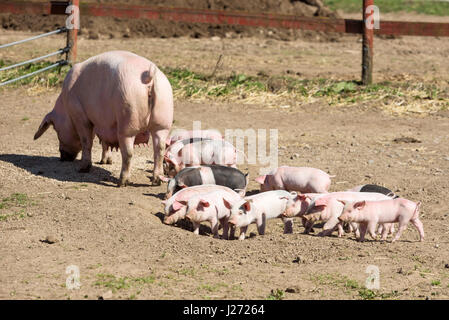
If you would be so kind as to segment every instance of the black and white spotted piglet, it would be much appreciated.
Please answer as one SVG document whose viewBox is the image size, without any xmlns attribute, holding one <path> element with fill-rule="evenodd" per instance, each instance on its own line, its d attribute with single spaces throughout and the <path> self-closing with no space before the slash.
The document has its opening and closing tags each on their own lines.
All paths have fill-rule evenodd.
<svg viewBox="0 0 449 320">
<path fill-rule="evenodd" d="M 382 186 L 372 184 L 368 184 L 364 185 L 361 185 L 346 191 L 355 192 L 361 192 L 380 193 L 391 197 L 394 199 L 400 197 L 394 194 L 394 192 L 387 188 Z"/>
<path fill-rule="evenodd" d="M 189 167 L 185 168 L 178 172 L 174 178 L 160 177 L 163 181 L 168 182 L 166 197 L 167 200 L 169 198 L 175 193 L 183 188 L 193 186 L 207 184 L 213 184 L 225 186 L 237 192 L 242 197 L 244 197 L 246 192 L 246 188 L 248 184 L 248 174 L 245 174 L 235 168 L 219 165 L 203 165 L 201 166 Z"/>
</svg>

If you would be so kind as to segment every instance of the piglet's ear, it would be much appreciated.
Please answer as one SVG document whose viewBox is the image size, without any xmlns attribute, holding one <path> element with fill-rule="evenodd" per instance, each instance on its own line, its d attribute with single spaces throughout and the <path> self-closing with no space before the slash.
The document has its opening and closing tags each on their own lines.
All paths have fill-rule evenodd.
<svg viewBox="0 0 449 320">
<path fill-rule="evenodd" d="M 326 199 L 319 198 L 315 200 L 315 206 L 326 206 L 328 204 L 328 200 Z"/>
<path fill-rule="evenodd" d="M 231 203 L 224 198 L 223 197 L 223 202 L 225 206 L 227 209 L 231 209 L 232 207 Z"/>
<path fill-rule="evenodd" d="M 178 183 L 178 187 L 183 188 L 187 188 L 188 186 L 183 183 Z"/>
<path fill-rule="evenodd" d="M 260 176 L 256 178 L 255 177 L 255 181 L 259 183 L 260 184 L 264 184 L 266 177 L 266 175 L 262 175 L 264 176 Z"/>
<path fill-rule="evenodd" d="M 176 211 L 180 210 L 181 208 L 187 204 L 187 202 L 185 201 L 175 201 L 172 205 L 173 210 Z"/>
<path fill-rule="evenodd" d="M 51 125 L 53 125 L 53 117 L 52 111 L 45 116 L 40 125 L 34 136 L 34 140 L 38 139 L 49 127 Z"/>
<path fill-rule="evenodd" d="M 308 198 L 310 197 L 307 196 L 302 194 L 298 194 L 297 196 L 297 200 L 303 201 L 307 199 Z"/>
<path fill-rule="evenodd" d="M 210 205 L 210 204 L 207 200 L 201 199 L 200 202 L 201 203 L 203 207 L 209 207 Z"/>
<path fill-rule="evenodd" d="M 250 211 L 251 210 L 251 206 L 250 201 L 246 201 L 244 204 L 244 207 L 246 211 Z"/>
<path fill-rule="evenodd" d="M 366 204 L 366 201 L 361 201 L 354 203 L 354 209 L 363 209 Z"/>
</svg>

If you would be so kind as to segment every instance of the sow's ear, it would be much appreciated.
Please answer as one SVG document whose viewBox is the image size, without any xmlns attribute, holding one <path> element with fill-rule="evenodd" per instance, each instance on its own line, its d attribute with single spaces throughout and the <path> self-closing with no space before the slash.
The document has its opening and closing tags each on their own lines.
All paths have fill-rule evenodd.
<svg viewBox="0 0 449 320">
<path fill-rule="evenodd" d="M 50 112 L 45 116 L 40 125 L 34 136 L 34 140 L 38 139 L 49 127 L 51 125 L 53 125 L 52 113 Z"/>
</svg>

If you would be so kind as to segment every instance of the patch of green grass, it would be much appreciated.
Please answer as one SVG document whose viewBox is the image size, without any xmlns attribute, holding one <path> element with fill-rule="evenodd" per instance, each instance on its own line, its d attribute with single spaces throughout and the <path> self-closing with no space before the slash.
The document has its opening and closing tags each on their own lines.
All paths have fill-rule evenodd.
<svg viewBox="0 0 449 320">
<path fill-rule="evenodd" d="M 12 217 L 17 218 L 24 218 L 26 215 L 26 211 L 25 209 L 36 204 L 26 194 L 20 193 L 13 193 L 9 197 L 1 199 L 0 206 L 0 221 L 5 221 Z M 4 212 L 3 210 L 11 209 L 12 208 L 21 208 L 17 211 L 11 212 Z"/>
<path fill-rule="evenodd" d="M 243 289 L 241 285 L 234 285 L 230 288 L 234 291 L 244 292 L 243 291 Z"/>
<path fill-rule="evenodd" d="M 412 12 L 424 14 L 444 16 L 449 16 L 449 3 L 440 1 L 407 0 L 375 0 L 375 5 L 379 7 L 380 13 L 395 12 L 405 11 L 406 12 Z M 330 9 L 335 10 L 339 9 L 345 12 L 361 12 L 362 8 L 362 1 L 358 0 L 324 0 L 325 5 L 329 6 Z"/>
<path fill-rule="evenodd" d="M 360 287 L 357 281 L 351 279 L 347 279 L 345 282 L 344 286 L 347 288 L 352 289 L 356 289 Z"/>
<path fill-rule="evenodd" d="M 198 290 L 203 290 L 210 292 L 215 292 L 221 289 L 222 288 L 226 288 L 229 286 L 225 283 L 217 283 L 213 284 L 203 284 L 198 287 Z"/>
<path fill-rule="evenodd" d="M 440 286 L 441 285 L 441 281 L 439 280 L 432 280 L 431 283 L 432 286 Z"/>
<path fill-rule="evenodd" d="M 27 85 L 38 85 L 43 86 L 48 88 L 55 87 L 62 84 L 63 80 L 70 68 L 69 66 L 60 66 L 27 78 L 18 81 L 14 83 L 10 84 L 10 86 Z M 49 66 L 55 62 L 49 62 L 46 61 L 42 62 L 31 63 L 17 68 L 10 69 L 0 73 L 0 82 L 4 82 L 33 72 L 43 68 Z M 0 60 L 0 67 L 2 66 L 14 64 L 12 61 L 8 61 Z"/>
<path fill-rule="evenodd" d="M 124 289 L 128 289 L 132 287 L 145 285 L 154 283 L 155 279 L 154 274 L 146 277 L 130 278 L 132 277 L 117 277 L 111 274 L 97 274 L 97 280 L 93 285 L 104 287 L 110 289 L 114 292 L 118 290 Z"/>
<path fill-rule="evenodd" d="M 319 274 L 321 275 L 316 275 L 312 276 L 311 280 L 321 285 L 329 285 L 336 286 L 349 289 L 357 289 L 361 287 L 357 281 L 349 278 L 345 276 L 338 274 Z"/>
<path fill-rule="evenodd" d="M 177 273 L 181 275 L 187 276 L 191 276 L 193 277 L 196 273 L 195 269 L 193 268 L 183 268 L 185 269 L 178 270 Z"/>
<path fill-rule="evenodd" d="M 28 121 L 30 118 L 26 116 L 21 119 L 23 121 Z"/>
<path fill-rule="evenodd" d="M 270 293 L 267 297 L 268 300 L 282 300 L 284 298 L 285 294 L 285 292 L 284 291 L 280 289 L 276 289 L 274 290 L 272 289 Z"/>
<path fill-rule="evenodd" d="M 27 194 L 19 193 L 14 193 L 9 196 L 9 197 L 5 198 L 4 197 L 0 203 L 0 209 L 4 209 L 12 207 L 26 207 L 34 204 L 30 199 Z"/>
<path fill-rule="evenodd" d="M 361 299 L 366 300 L 372 300 L 377 298 L 384 299 L 391 299 L 396 297 L 400 294 L 395 290 L 388 293 L 383 293 L 376 290 L 376 291 L 370 289 L 364 288 L 358 291 L 358 293 Z"/>
<path fill-rule="evenodd" d="M 365 86 L 356 81 L 350 81 L 326 79 L 301 79 L 295 76 L 277 76 L 271 77 L 263 73 L 253 76 L 233 73 L 227 76 L 213 77 L 186 69 L 179 68 L 161 67 L 162 71 L 166 74 L 172 86 L 175 99 L 234 101 L 241 103 L 259 103 L 278 106 L 293 101 L 298 104 L 309 103 L 321 100 L 333 106 L 348 106 L 366 102 L 396 113 L 411 112 L 427 112 L 449 109 L 449 90 L 435 85 L 413 81 L 407 82 L 383 82 Z M 60 71 L 56 70 L 21 82 L 21 84 L 29 84 L 49 88 L 61 85 L 69 67 L 63 67 Z M 33 64 L 16 71 L 7 72 L 0 75 L 0 82 L 33 70 L 46 64 Z"/>
</svg>

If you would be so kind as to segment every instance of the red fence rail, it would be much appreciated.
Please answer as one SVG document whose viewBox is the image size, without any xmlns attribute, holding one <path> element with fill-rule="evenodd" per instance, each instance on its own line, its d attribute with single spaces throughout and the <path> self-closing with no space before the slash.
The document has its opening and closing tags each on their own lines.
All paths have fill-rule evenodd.
<svg viewBox="0 0 449 320">
<path fill-rule="evenodd" d="M 179 22 L 237 25 L 243 26 L 300 29 L 329 32 L 364 34 L 363 48 L 367 48 L 369 55 L 363 54 L 364 58 L 363 64 L 368 70 L 362 72 L 362 79 L 365 84 L 371 82 L 371 78 L 373 47 L 372 34 L 389 35 L 425 36 L 444 37 L 449 37 L 449 23 L 412 22 L 394 21 L 380 21 L 380 28 L 373 30 L 364 27 L 364 21 L 370 16 L 366 13 L 366 7 L 373 4 L 373 0 L 363 0 L 363 20 L 319 18 L 312 18 L 275 14 L 255 14 L 249 13 L 179 8 L 171 8 L 123 5 L 117 4 L 80 4 L 80 14 L 90 16 L 105 16 L 122 18 L 164 20 Z M 65 14 L 66 7 L 70 5 L 68 1 L 55 1 L 39 3 L 33 2 L 25 2 L 3 1 L 0 5 L 0 12 L 18 14 Z M 73 45 L 76 54 L 76 39 Z M 80 0 L 73 0 L 74 5 Z M 76 37 L 76 30 L 71 35 Z"/>
</svg>

